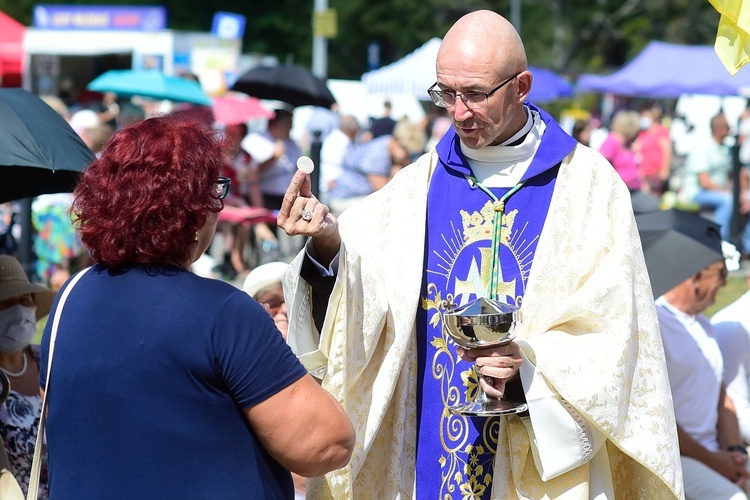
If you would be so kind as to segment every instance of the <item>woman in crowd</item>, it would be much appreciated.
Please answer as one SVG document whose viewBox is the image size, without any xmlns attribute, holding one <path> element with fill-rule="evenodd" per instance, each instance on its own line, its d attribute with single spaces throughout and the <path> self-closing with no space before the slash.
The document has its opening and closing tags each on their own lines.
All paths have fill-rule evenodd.
<svg viewBox="0 0 750 500">
<path fill-rule="evenodd" d="M 267 309 L 283 338 L 286 339 L 288 330 L 288 317 L 282 285 L 282 278 L 288 267 L 288 263 L 273 261 L 259 266 L 250 271 L 243 284 L 244 291 Z M 306 478 L 292 473 L 295 491 L 295 500 L 303 500 L 306 496 Z"/>
<path fill-rule="evenodd" d="M 639 173 L 636 156 L 631 146 L 639 130 L 639 115 L 636 111 L 621 110 L 615 113 L 610 126 L 610 131 L 606 138 L 599 148 L 599 152 L 611 163 L 632 193 L 640 190 L 642 182 Z"/>
<path fill-rule="evenodd" d="M 204 126 L 165 117 L 150 119 L 119 131 L 84 173 L 74 193 L 73 213 L 81 238 L 96 263 L 75 285 L 63 307 L 50 376 L 47 434 L 51 496 L 67 498 L 293 498 L 290 470 L 305 476 L 317 476 L 346 465 L 355 442 L 352 426 L 339 404 L 308 375 L 282 339 L 266 311 L 242 291 L 225 282 L 201 278 L 187 271 L 209 245 L 230 183 L 219 176 L 227 146 Z M 41 385 L 45 386 L 50 327 L 43 336 Z"/>
<path fill-rule="evenodd" d="M 283 262 L 274 261 L 259 266 L 250 271 L 243 284 L 243 290 L 260 304 L 267 308 L 283 338 L 286 339 L 288 328 L 288 322 L 287 311 L 282 286 L 282 278 L 289 265 Z"/>
<path fill-rule="evenodd" d="M 0 255 L 0 368 L 6 375 L 10 385 L 10 390 L 6 400 L 0 407 L 0 433 L 11 471 L 25 494 L 28 484 L 39 422 L 41 406 L 38 383 L 40 357 L 39 346 L 30 344 L 36 332 L 36 321 L 49 313 L 55 293 L 42 286 L 30 283 L 20 263 L 12 256 Z M 46 467 L 43 467 L 39 498 L 46 498 Z"/>
</svg>

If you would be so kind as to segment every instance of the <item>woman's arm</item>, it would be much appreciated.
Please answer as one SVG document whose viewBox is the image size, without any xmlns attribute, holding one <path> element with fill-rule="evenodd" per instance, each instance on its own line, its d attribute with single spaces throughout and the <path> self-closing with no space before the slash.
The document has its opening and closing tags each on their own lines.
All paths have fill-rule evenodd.
<svg viewBox="0 0 750 500">
<path fill-rule="evenodd" d="M 355 441 L 354 428 L 340 404 L 309 375 L 305 376 L 273 396 L 258 404 L 244 410 L 245 414 L 267 452 L 286 469 L 306 477 L 320 476 L 330 471 L 344 467 L 350 460 Z"/>
</svg>

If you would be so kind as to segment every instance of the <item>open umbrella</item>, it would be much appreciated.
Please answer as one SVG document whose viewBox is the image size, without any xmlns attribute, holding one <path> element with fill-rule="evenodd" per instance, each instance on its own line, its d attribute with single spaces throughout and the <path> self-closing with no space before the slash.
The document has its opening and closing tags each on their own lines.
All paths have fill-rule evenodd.
<svg viewBox="0 0 750 500">
<path fill-rule="evenodd" d="M 174 76 L 168 76 L 156 70 L 110 70 L 97 77 L 86 86 L 88 90 L 100 92 L 113 92 L 119 96 L 124 97 L 140 96 L 210 106 L 212 101 L 204 92 L 199 83 L 193 80 Z"/>
<path fill-rule="evenodd" d="M 272 111 L 265 109 L 257 98 L 250 97 L 233 94 L 228 94 L 213 99 L 213 117 L 216 122 L 226 125 L 235 125 L 246 122 L 250 120 L 262 118 L 271 118 L 274 114 Z"/>
<path fill-rule="evenodd" d="M 653 291 L 655 298 L 663 294 L 701 270 L 716 262 L 724 259 L 719 225 L 694 213 L 671 209 L 672 210 L 650 212 L 636 215 L 636 220 L 643 248 L 644 255 Z"/>
<path fill-rule="evenodd" d="M 94 159 L 94 155 L 64 119 L 37 96 L 22 89 L 0 89 L 0 203 L 50 193 L 67 192 L 72 191 L 80 172 Z"/>
<path fill-rule="evenodd" d="M 241 75 L 233 85 L 232 90 L 242 92 L 259 99 L 278 100 L 294 106 L 312 105 L 316 106 L 329 107 L 334 103 L 335 99 L 323 80 L 315 76 L 308 70 L 302 66 L 291 64 L 272 67 L 256 67 Z"/>
</svg>

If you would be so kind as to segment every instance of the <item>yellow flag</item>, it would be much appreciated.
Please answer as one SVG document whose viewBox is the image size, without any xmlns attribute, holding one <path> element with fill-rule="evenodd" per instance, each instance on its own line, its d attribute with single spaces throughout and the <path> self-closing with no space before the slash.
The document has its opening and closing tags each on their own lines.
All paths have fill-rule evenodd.
<svg viewBox="0 0 750 500">
<path fill-rule="evenodd" d="M 736 74 L 739 69 L 750 61 L 750 2 L 743 2 L 743 0 L 708 0 L 721 15 L 715 43 L 715 50 L 721 61 L 731 75 Z"/>
</svg>

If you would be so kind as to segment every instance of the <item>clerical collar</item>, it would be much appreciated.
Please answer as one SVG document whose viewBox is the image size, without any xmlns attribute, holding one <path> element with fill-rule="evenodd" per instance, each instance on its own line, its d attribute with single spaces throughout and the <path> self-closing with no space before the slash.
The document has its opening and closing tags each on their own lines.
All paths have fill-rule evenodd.
<svg viewBox="0 0 750 500">
<path fill-rule="evenodd" d="M 527 123 L 522 129 L 500 145 L 494 146 L 486 146 L 479 149 L 471 149 L 460 143 L 461 150 L 476 179 L 487 187 L 511 187 L 520 181 L 530 164 L 540 144 L 540 141 L 546 127 L 536 110 L 528 109 Z M 521 139 L 523 140 L 517 145 L 509 145 Z"/>
<path fill-rule="evenodd" d="M 526 123 L 524 125 L 518 132 L 504 142 L 499 145 L 502 146 L 514 146 L 522 144 L 524 140 L 526 135 L 531 131 L 535 119 L 532 115 L 533 111 L 525 107 L 524 107 L 527 117 Z"/>
</svg>

